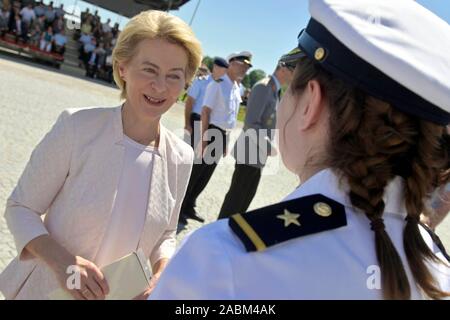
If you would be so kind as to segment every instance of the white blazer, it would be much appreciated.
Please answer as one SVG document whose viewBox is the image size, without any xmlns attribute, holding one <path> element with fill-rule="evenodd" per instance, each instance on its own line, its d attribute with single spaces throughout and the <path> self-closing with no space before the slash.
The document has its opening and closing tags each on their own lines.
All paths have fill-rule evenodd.
<svg viewBox="0 0 450 320">
<path fill-rule="evenodd" d="M 0 290 L 7 299 L 47 299 L 47 294 L 58 287 L 57 278 L 44 262 L 34 257 L 24 249 L 28 242 L 40 235 L 49 234 L 70 252 L 94 262 L 110 218 L 118 186 L 124 154 L 121 106 L 112 108 L 69 109 L 63 112 L 51 130 L 36 147 L 16 187 L 7 201 L 5 216 L 9 228 L 14 238 L 19 255 L 5 269 L 0 276 Z M 146 220 L 138 245 L 150 259 L 152 264 L 164 257 L 168 258 L 173 255 L 176 244 L 175 239 L 180 207 L 184 197 L 192 168 L 193 154 L 192 148 L 161 125 L 159 149 L 160 157 L 154 157 L 153 169 Z"/>
</svg>

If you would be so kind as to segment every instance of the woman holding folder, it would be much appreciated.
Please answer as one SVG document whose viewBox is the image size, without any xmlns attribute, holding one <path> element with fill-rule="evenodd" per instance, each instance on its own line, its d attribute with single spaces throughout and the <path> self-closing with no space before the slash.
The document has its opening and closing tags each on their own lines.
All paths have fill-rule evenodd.
<svg viewBox="0 0 450 320">
<path fill-rule="evenodd" d="M 36 147 L 17 185 L 8 200 L 5 215 L 9 228 L 15 239 L 18 255 L 0 275 L 0 290 L 7 299 L 47 299 L 50 292 L 61 287 L 68 290 L 76 299 L 104 299 L 110 290 L 100 268 L 140 248 L 150 260 L 154 274 L 152 286 L 175 250 L 175 238 L 180 206 L 185 193 L 193 162 L 193 149 L 160 124 L 161 116 L 175 103 L 185 84 L 191 81 L 201 61 L 201 46 L 189 26 L 177 17 L 158 11 L 145 11 L 131 19 L 121 34 L 113 53 L 114 78 L 125 101 L 122 105 L 112 108 L 67 109 L 61 114 L 51 130 Z M 68 278 L 74 265 L 79 272 L 79 285 L 73 289 L 68 288 Z M 147 297 L 150 287 L 141 297 Z"/>
</svg>

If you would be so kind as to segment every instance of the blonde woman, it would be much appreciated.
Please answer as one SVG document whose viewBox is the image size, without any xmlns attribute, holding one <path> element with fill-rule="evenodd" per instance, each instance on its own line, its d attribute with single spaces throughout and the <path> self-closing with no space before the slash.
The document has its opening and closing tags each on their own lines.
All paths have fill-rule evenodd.
<svg viewBox="0 0 450 320">
<path fill-rule="evenodd" d="M 121 91 L 121 96 L 125 101 L 121 106 L 110 108 L 94 108 L 64 111 L 50 131 L 36 147 L 16 187 L 8 200 L 5 215 L 9 228 L 15 239 L 18 255 L 0 276 L 0 289 L 7 299 L 46 299 L 49 293 L 60 286 L 65 288 L 68 266 L 75 265 L 81 268 L 81 288 L 69 292 L 77 299 L 103 299 L 108 292 L 108 286 L 99 268 L 141 247 L 150 260 L 154 275 L 153 286 L 175 249 L 175 237 L 180 205 L 183 199 L 192 167 L 193 153 L 191 148 L 162 126 L 160 118 L 176 101 L 185 84 L 192 79 L 201 61 L 201 47 L 191 29 L 179 18 L 157 11 L 145 11 L 131 19 L 119 37 L 113 56 L 114 78 Z M 150 287 L 140 298 L 146 297 L 151 292 Z"/>
</svg>

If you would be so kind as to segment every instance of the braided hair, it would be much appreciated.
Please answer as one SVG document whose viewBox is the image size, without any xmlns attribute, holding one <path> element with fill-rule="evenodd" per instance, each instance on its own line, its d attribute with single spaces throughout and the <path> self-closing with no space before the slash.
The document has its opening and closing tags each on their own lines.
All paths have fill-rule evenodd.
<svg viewBox="0 0 450 320">
<path fill-rule="evenodd" d="M 383 217 L 385 206 L 383 197 L 387 184 L 398 175 L 404 178 L 404 199 L 407 212 L 406 224 L 403 235 L 404 246 L 409 266 L 417 284 L 428 297 L 438 299 L 450 296 L 450 293 L 441 290 L 426 265 L 427 260 L 441 262 L 428 247 L 420 234 L 419 225 L 420 214 L 425 211 L 425 202 L 436 188 L 449 180 L 449 159 L 450 139 L 444 127 L 408 115 L 393 108 L 390 104 L 371 96 L 335 77 L 311 60 L 305 57 L 299 60 L 290 89 L 294 95 L 301 93 L 309 81 L 314 79 L 319 82 L 329 106 L 329 134 L 330 140 L 327 147 L 326 165 L 334 170 L 350 186 L 349 197 L 352 204 L 367 216 L 371 229 L 374 233 L 376 255 L 381 269 L 383 296 L 387 299 L 410 299 L 411 290 L 403 263 L 384 226 Z"/>
</svg>

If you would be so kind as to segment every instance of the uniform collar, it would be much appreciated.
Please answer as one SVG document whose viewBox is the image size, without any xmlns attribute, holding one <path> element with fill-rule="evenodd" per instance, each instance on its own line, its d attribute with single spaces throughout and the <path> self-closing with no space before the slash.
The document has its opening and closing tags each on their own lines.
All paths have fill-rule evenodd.
<svg viewBox="0 0 450 320">
<path fill-rule="evenodd" d="M 122 105 L 113 108 L 114 118 L 113 122 L 114 132 L 114 140 L 116 144 L 124 145 L 122 143 L 124 139 L 123 125 L 122 118 Z M 157 149 L 159 154 L 162 158 L 166 158 L 166 130 L 160 121 L 160 138 L 159 145 Z"/>
<path fill-rule="evenodd" d="M 225 75 L 221 78 L 232 87 L 237 86 L 235 87 L 239 87 L 236 81 L 232 81 L 226 72 Z"/>
<path fill-rule="evenodd" d="M 361 212 L 361 211 L 353 206 L 348 196 L 349 186 L 345 181 L 340 181 L 339 177 L 329 168 L 327 168 L 318 172 L 303 183 L 294 191 L 283 200 L 286 201 L 310 195 L 319 193 L 343 204 L 347 207 L 351 207 L 353 210 Z M 403 190 L 404 186 L 404 182 L 401 177 L 397 176 L 389 183 L 385 189 L 384 199 L 385 205 L 385 213 L 393 214 L 402 216 L 404 219 L 406 216 L 406 210 L 404 204 Z"/>
</svg>

